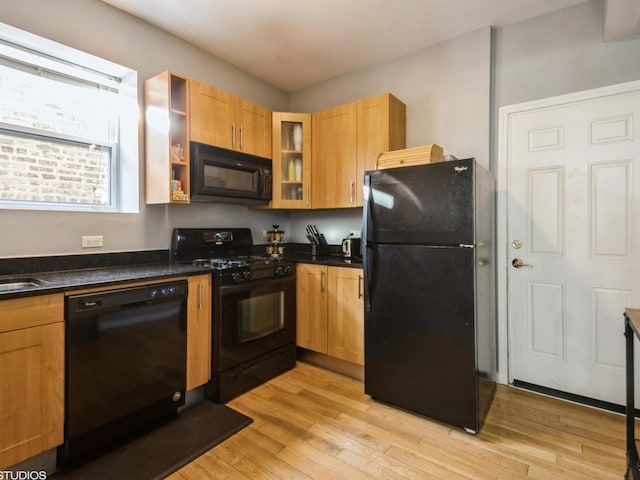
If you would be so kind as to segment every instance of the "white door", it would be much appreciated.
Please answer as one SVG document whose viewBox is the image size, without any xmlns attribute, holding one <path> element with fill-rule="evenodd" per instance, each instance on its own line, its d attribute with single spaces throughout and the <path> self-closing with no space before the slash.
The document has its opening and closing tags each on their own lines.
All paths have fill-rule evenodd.
<svg viewBox="0 0 640 480">
<path fill-rule="evenodd" d="M 501 182 L 506 191 L 501 205 L 506 206 L 506 242 L 501 247 L 505 265 L 509 358 L 509 382 L 519 381 L 617 404 L 625 404 L 623 313 L 626 306 L 640 307 L 640 222 L 638 218 L 640 211 L 640 81 L 629 84 L 586 92 L 506 108 L 502 113 L 501 135 L 505 135 L 500 162 Z"/>
</svg>

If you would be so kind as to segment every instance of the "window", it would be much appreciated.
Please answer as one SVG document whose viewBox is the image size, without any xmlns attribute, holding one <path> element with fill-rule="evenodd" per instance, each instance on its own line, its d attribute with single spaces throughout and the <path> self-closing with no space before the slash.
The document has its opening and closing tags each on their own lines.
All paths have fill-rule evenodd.
<svg viewBox="0 0 640 480">
<path fill-rule="evenodd" d="M 16 208 L 97 211 L 138 211 L 138 139 L 137 76 L 135 71 L 0 23 L 0 208 Z"/>
</svg>

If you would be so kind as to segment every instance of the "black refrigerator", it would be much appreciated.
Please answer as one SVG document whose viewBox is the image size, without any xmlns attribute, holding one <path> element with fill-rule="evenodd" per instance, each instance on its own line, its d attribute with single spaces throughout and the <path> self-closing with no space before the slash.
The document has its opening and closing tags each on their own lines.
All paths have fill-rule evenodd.
<svg viewBox="0 0 640 480">
<path fill-rule="evenodd" d="M 494 396 L 497 359 L 496 340 L 494 230 L 494 180 L 492 174 L 472 159 L 364 172 L 363 255 L 365 283 L 365 392 L 373 398 L 475 433 L 479 431 Z"/>
</svg>

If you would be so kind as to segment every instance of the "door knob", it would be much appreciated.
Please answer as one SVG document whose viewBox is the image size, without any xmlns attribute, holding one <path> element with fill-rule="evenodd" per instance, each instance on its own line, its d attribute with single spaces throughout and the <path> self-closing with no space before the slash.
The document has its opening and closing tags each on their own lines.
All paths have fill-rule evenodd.
<svg viewBox="0 0 640 480">
<path fill-rule="evenodd" d="M 512 266 L 516 268 L 528 267 L 532 267 L 532 265 L 530 264 L 524 263 L 522 259 L 518 258 L 516 258 L 512 260 Z"/>
</svg>

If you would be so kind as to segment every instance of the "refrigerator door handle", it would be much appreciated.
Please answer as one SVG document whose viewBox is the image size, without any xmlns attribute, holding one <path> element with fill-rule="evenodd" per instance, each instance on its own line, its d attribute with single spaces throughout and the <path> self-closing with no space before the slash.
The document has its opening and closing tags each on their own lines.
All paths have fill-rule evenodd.
<svg viewBox="0 0 640 480">
<path fill-rule="evenodd" d="M 365 246 L 367 245 L 369 236 L 369 229 L 372 221 L 371 216 L 371 206 L 372 196 L 370 187 L 371 183 L 371 174 L 364 174 L 363 191 L 363 215 L 362 238 L 362 245 Z M 363 256 L 366 254 L 363 252 Z"/>
<path fill-rule="evenodd" d="M 365 174 L 363 184 L 363 215 L 362 238 L 362 259 L 364 271 L 364 290 L 365 312 L 371 311 L 371 284 L 373 277 L 372 273 L 373 266 L 371 262 L 371 256 L 369 241 L 369 229 L 372 223 L 371 212 L 372 193 L 370 188 L 371 184 L 371 174 Z"/>
</svg>

